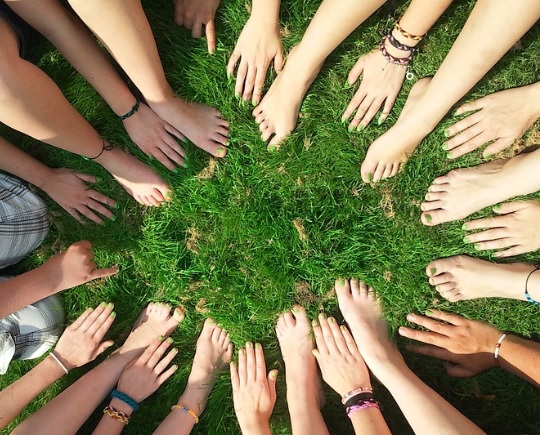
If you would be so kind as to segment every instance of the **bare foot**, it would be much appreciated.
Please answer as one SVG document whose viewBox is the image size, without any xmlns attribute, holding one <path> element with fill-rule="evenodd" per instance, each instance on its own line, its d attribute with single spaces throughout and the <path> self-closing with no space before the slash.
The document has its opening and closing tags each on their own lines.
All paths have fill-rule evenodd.
<svg viewBox="0 0 540 435">
<path fill-rule="evenodd" d="M 179 400 L 180 403 L 195 411 L 199 416 L 204 410 L 209 396 L 218 375 L 231 360 L 233 347 L 229 335 L 226 330 L 217 325 L 215 321 L 209 318 L 205 322 L 201 333 L 197 341 L 196 350 L 191 371 L 186 388 Z"/>
<path fill-rule="evenodd" d="M 94 160 L 103 166 L 124 188 L 136 201 L 144 205 L 151 206 L 158 206 L 163 202 L 169 200 L 170 189 L 166 182 L 155 172 L 148 166 L 141 162 L 133 156 L 116 147 L 109 151 L 104 151 L 102 155 L 98 158 Z"/>
<path fill-rule="evenodd" d="M 462 255 L 436 260 L 427 265 L 426 272 L 429 277 L 429 283 L 444 297 L 452 302 L 463 300 L 492 297 L 525 300 L 525 284 L 527 277 L 536 267 L 527 263 L 496 264 Z M 540 273 L 533 273 L 530 278 L 527 286 L 530 296 L 535 300 L 540 300 Z"/>
<path fill-rule="evenodd" d="M 393 364 L 397 359 L 402 360 L 402 356 L 389 338 L 387 323 L 383 316 L 381 305 L 379 300 L 373 289 L 361 281 L 350 279 L 352 280 L 338 279 L 335 284 L 336 293 L 340 310 L 352 333 L 359 350 L 364 360 L 375 376 L 385 367 L 389 364 Z"/>
<path fill-rule="evenodd" d="M 514 166 L 526 155 L 519 155 L 510 160 L 497 160 L 474 167 L 454 170 L 445 175 L 434 180 L 425 197 L 425 201 L 421 205 L 422 214 L 421 219 L 425 225 L 431 226 L 464 218 L 486 207 L 515 196 L 515 194 L 510 193 L 516 184 L 514 180 L 506 175 L 509 165 Z"/>
<path fill-rule="evenodd" d="M 317 369 L 317 364 L 312 352 L 315 347 L 311 333 L 311 324 L 303 307 L 299 306 L 294 306 L 292 311 L 287 311 L 279 317 L 276 327 L 276 332 L 286 369 L 287 396 L 292 395 L 296 401 L 300 398 L 305 402 L 312 400 L 316 400 L 320 410 L 325 404 L 326 400 Z"/>
<path fill-rule="evenodd" d="M 316 358 L 320 368 L 324 381 L 342 397 L 348 393 L 358 388 L 371 388 L 371 383 L 369 373 L 365 363 L 352 336 L 345 326 L 339 327 L 335 319 L 331 317 L 327 319 L 325 314 L 321 313 L 318 321 L 313 320 L 313 328 L 317 346 L 313 353 Z"/>
<path fill-rule="evenodd" d="M 476 250 L 489 250 L 500 249 L 492 255 L 500 258 L 513 256 L 536 251 L 540 249 L 540 233 L 539 229 L 540 215 L 540 201 L 532 200 L 528 201 L 515 201 L 493 207 L 493 211 L 499 216 L 485 218 L 469 221 L 463 225 L 463 229 L 470 230 L 483 230 L 479 232 L 468 234 L 464 239 L 464 243 L 474 243 Z"/>
<path fill-rule="evenodd" d="M 177 97 L 171 97 L 163 102 L 149 103 L 153 110 L 164 120 L 181 132 L 197 146 L 215 157 L 221 158 L 226 155 L 229 138 L 229 126 L 228 122 L 224 120 L 218 110 L 209 106 L 186 102 Z"/>
<path fill-rule="evenodd" d="M 141 313 L 134 325 L 132 331 L 120 349 L 121 353 L 136 351 L 142 352 L 144 349 L 161 336 L 167 336 L 171 334 L 185 317 L 185 313 L 182 307 L 176 307 L 171 315 L 172 306 L 161 303 L 150 303 Z"/>
<path fill-rule="evenodd" d="M 252 112 L 261 132 L 261 139 L 266 142 L 271 138 L 268 144 L 268 149 L 271 151 L 276 150 L 279 145 L 296 127 L 299 111 L 303 100 L 307 91 L 316 77 L 320 68 L 310 77 L 307 80 L 300 78 L 291 65 L 294 60 L 295 47 L 289 54 L 289 59 L 284 69 L 277 77 L 272 84 L 269 90 L 261 102 Z"/>
<path fill-rule="evenodd" d="M 395 176 L 423 139 L 432 129 L 428 127 L 423 123 L 408 116 L 418 99 L 424 92 L 431 79 L 430 77 L 426 77 L 415 83 L 411 89 L 405 105 L 395 125 L 370 145 L 364 161 L 361 167 L 361 175 L 364 182 L 376 182 L 383 179 Z"/>
</svg>

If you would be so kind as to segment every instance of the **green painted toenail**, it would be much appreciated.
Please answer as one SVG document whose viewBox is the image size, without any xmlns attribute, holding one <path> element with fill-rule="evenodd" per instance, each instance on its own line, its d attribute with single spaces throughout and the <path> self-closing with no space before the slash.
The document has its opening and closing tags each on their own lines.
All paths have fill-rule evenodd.
<svg viewBox="0 0 540 435">
<path fill-rule="evenodd" d="M 480 244 L 475 244 L 474 246 L 475 250 L 480 250 L 481 247 Z"/>
<path fill-rule="evenodd" d="M 452 153 L 450 152 L 448 152 L 446 157 L 450 159 L 452 158 Z"/>
<path fill-rule="evenodd" d="M 434 275 L 436 272 L 437 271 L 435 267 L 432 267 L 430 270 L 431 275 Z"/>
<path fill-rule="evenodd" d="M 494 155 L 490 153 L 486 153 L 484 157 L 487 159 L 491 158 L 491 157 Z"/>
<path fill-rule="evenodd" d="M 113 215 L 109 217 L 110 220 L 114 222 L 115 220 L 116 222 L 117 218 L 115 215 Z"/>
<path fill-rule="evenodd" d="M 268 151 L 271 152 L 276 152 L 277 150 L 277 146 L 273 145 L 271 145 L 268 147 Z"/>
<path fill-rule="evenodd" d="M 433 315 L 433 311 L 431 310 L 427 310 L 426 309 L 425 314 L 429 316 Z"/>
<path fill-rule="evenodd" d="M 357 128 L 358 133 L 359 132 L 365 129 L 367 127 L 363 126 L 365 125 L 359 124 Z"/>
<path fill-rule="evenodd" d="M 339 285 L 341 286 L 345 286 L 345 280 L 343 279 L 339 279 L 338 282 Z"/>
<path fill-rule="evenodd" d="M 235 97 L 236 99 L 240 99 L 240 94 L 236 93 L 235 92 Z"/>
<path fill-rule="evenodd" d="M 216 151 L 217 151 L 217 155 L 220 156 L 220 157 L 225 155 L 225 149 L 222 147 L 218 147 Z"/>
<path fill-rule="evenodd" d="M 442 149 L 446 151 L 448 150 L 448 145 L 447 143 L 443 143 L 442 145 Z"/>
<path fill-rule="evenodd" d="M 463 240 L 464 243 L 470 243 L 470 239 L 468 237 L 464 237 Z"/>
<path fill-rule="evenodd" d="M 366 174 L 366 178 L 368 182 L 371 182 L 372 181 L 372 177 L 373 177 L 371 173 L 367 173 L 369 174 Z"/>
<path fill-rule="evenodd" d="M 501 209 L 501 205 L 498 204 L 494 206 L 491 208 L 495 211 L 499 211 Z"/>
<path fill-rule="evenodd" d="M 426 218 L 424 219 L 428 222 L 431 222 L 432 220 L 432 219 L 431 215 L 427 214 L 423 216 Z"/>
</svg>

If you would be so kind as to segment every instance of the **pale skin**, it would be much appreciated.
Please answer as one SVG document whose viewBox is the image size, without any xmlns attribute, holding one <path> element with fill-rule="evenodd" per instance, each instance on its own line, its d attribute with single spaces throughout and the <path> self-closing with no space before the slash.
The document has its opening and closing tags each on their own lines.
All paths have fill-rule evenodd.
<svg viewBox="0 0 540 435">
<path fill-rule="evenodd" d="M 421 220 L 425 225 L 432 226 L 456 220 L 463 219 L 475 212 L 517 196 L 530 194 L 540 190 L 540 175 L 538 171 L 538 165 L 540 161 L 540 149 L 529 153 L 523 153 L 507 160 L 496 160 L 474 167 L 454 170 L 445 175 L 435 179 L 425 195 L 425 199 L 421 206 L 422 213 Z"/>
<path fill-rule="evenodd" d="M 229 139 L 228 122 L 224 120 L 216 109 L 206 106 L 187 102 L 176 96 L 166 79 L 151 29 L 142 7 L 140 0 L 124 0 L 112 2 L 101 0 L 90 2 L 83 0 L 70 0 L 69 3 L 82 20 L 105 45 L 109 51 L 141 92 L 149 106 L 163 119 L 188 138 L 198 147 L 218 158 L 226 156 Z"/>
<path fill-rule="evenodd" d="M 358 388 L 372 388 L 368 370 L 349 331 L 344 325 L 338 326 L 336 319 L 332 317 L 327 318 L 325 314 L 321 313 L 318 319 L 313 321 L 313 329 L 317 346 L 313 353 L 316 358 L 324 380 L 329 385 L 342 397 L 348 393 Z M 356 434 L 390 435 L 391 433 L 380 410 L 374 406 L 348 414 Z"/>
<path fill-rule="evenodd" d="M 499 357 L 495 361 L 494 354 L 496 344 L 502 334 L 498 329 L 484 322 L 467 319 L 461 316 L 437 310 L 426 311 L 426 316 L 411 313 L 407 316 L 407 320 L 427 330 L 418 330 L 413 328 L 401 327 L 399 331 L 400 335 L 424 343 L 424 345 L 408 346 L 409 350 L 424 355 L 440 359 L 446 362 L 446 369 L 449 375 L 459 377 L 466 377 L 473 376 L 492 367 L 499 366 L 540 387 L 540 375 L 537 368 L 540 361 L 540 344 L 509 334 L 503 340 L 499 349 Z"/>
<path fill-rule="evenodd" d="M 367 54 L 360 57 L 348 76 L 347 84 L 354 85 L 361 75 L 362 79 L 358 89 L 342 116 L 342 122 L 346 122 L 354 114 L 349 126 L 349 131 L 356 129 L 360 131 L 367 127 L 378 111 L 382 108 L 382 112 L 377 121 L 379 125 L 384 122 L 392 110 L 394 103 L 403 83 L 407 69 L 406 67 L 389 63 L 383 56 L 378 47 Z M 452 2 L 452 0 L 413 0 L 400 21 L 401 27 L 411 34 L 421 36 L 427 32 L 444 12 Z M 391 33 L 400 43 L 410 47 L 415 47 L 421 42 L 407 36 L 394 29 Z M 393 47 L 387 40 L 385 43 L 385 47 L 389 54 L 398 58 L 406 58 L 410 52 Z"/>
<path fill-rule="evenodd" d="M 351 330 L 353 336 L 363 359 L 374 375 L 391 393 L 415 433 L 430 435 L 434 433 L 441 434 L 484 434 L 482 430 L 475 425 L 424 383 L 408 368 L 397 348 L 389 339 L 387 323 L 384 319 L 380 303 L 374 291 L 361 281 L 340 279 L 336 281 L 335 288 L 340 309 Z"/>
<path fill-rule="evenodd" d="M 79 367 L 93 360 L 114 343 L 110 341 L 102 341 L 104 336 L 114 321 L 115 314 L 112 310 L 112 304 L 103 303 L 93 310 L 89 308 L 64 331 L 53 352 L 64 365 L 69 370 Z M 0 392 L 0 398 L 2 405 L 0 412 L 0 429 L 4 428 L 19 415 L 26 406 L 44 390 L 65 375 L 65 370 L 50 356 L 48 356 L 23 376 Z"/>
<path fill-rule="evenodd" d="M 315 347 L 314 341 L 311 335 L 311 324 L 303 307 L 297 305 L 280 316 L 276 325 L 276 333 L 285 365 L 285 374 L 287 389 L 287 401 L 291 422 L 293 434 L 325 435 L 329 433 L 320 410 L 326 402 L 319 375 L 317 371 L 317 364 L 312 352 Z"/>
<path fill-rule="evenodd" d="M 512 8 L 505 0 L 478 0 L 462 31 L 435 75 L 406 116 L 402 116 L 394 126 L 372 144 L 361 167 L 361 175 L 364 182 L 377 181 L 397 174 L 401 163 L 405 162 L 425 137 L 435 128 L 456 102 L 466 94 L 540 17 L 540 3 L 534 0 L 530 0 L 520 3 L 520 8 Z M 448 158 L 452 157 L 454 153 L 448 152 Z M 476 50 L 469 50 L 473 45 Z"/>
<path fill-rule="evenodd" d="M 505 298 L 526 301 L 525 291 L 527 276 L 536 269 L 532 264 L 522 263 L 500 264 L 493 263 L 463 255 L 439 259 L 430 263 L 426 269 L 430 284 L 445 298 L 452 302 L 464 300 L 483 298 Z M 533 300 L 540 301 L 540 273 L 533 273 L 530 277 L 527 285 L 528 293 Z"/>
<path fill-rule="evenodd" d="M 273 60 L 274 70 L 278 73 L 282 70 L 284 62 L 280 34 L 279 15 L 281 0 L 253 0 L 252 5 L 252 11 L 249 19 L 244 27 L 227 65 L 227 74 L 230 78 L 238 65 L 235 90 L 235 96 L 249 102 L 256 106 L 260 101 L 267 72 Z"/>
<path fill-rule="evenodd" d="M 212 390 L 218 375 L 231 360 L 233 348 L 228 332 L 220 326 L 212 319 L 207 319 L 204 324 L 202 332 L 197 341 L 196 350 L 192 367 L 185 390 L 179 398 L 177 404 L 184 406 L 191 410 L 199 417 L 203 413 L 207 403 L 209 395 Z M 187 412 L 179 409 L 173 409 L 155 431 L 153 435 L 188 435 L 195 424 L 195 418 Z"/>
<path fill-rule="evenodd" d="M 98 224 L 104 223 L 100 215 L 114 221 L 115 216 L 107 207 L 116 207 L 116 201 L 88 187 L 87 183 L 97 183 L 96 177 L 64 168 L 53 169 L 47 166 L 0 137 L 0 153 L 3 157 L 0 164 L 1 169 L 29 182 L 42 190 L 46 193 L 75 219 L 83 223 L 82 216 Z"/>
<path fill-rule="evenodd" d="M 16 427 L 12 434 L 57 434 L 60 426 L 65 433 L 75 433 L 95 409 L 111 391 L 117 383 L 125 367 L 131 362 L 139 357 L 147 347 L 156 342 L 160 336 L 166 336 L 172 333 L 184 317 L 184 310 L 178 307 L 172 314 L 170 306 L 163 304 L 155 304 L 151 303 L 143 312 L 136 323 L 134 328 L 124 344 L 103 362 L 87 373 L 56 397 Z M 70 419 L 65 418 L 66 412 L 70 415 Z"/>
<path fill-rule="evenodd" d="M 456 158 L 479 148 L 492 141 L 483 151 L 483 156 L 487 158 L 508 148 L 528 130 L 540 116 L 540 81 L 531 85 L 500 91 L 463 105 L 456 110 L 455 115 L 458 116 L 466 113 L 473 112 L 447 129 L 445 133 L 450 139 L 445 143 L 447 151 L 451 151 L 451 158 Z"/>
<path fill-rule="evenodd" d="M 278 76 L 261 102 L 252 113 L 259 127 L 262 140 L 268 143 L 269 151 L 275 151 L 278 146 L 296 126 L 299 110 L 306 93 L 319 72 L 325 59 L 348 35 L 383 4 L 385 0 L 370 0 L 359 3 L 353 0 L 324 0 L 318 10 L 300 42 L 289 55 L 286 66 Z M 329 26 L 328 23 L 340 23 L 336 26 Z M 285 107 L 284 101 L 288 102 Z"/>
<path fill-rule="evenodd" d="M 0 37 L 3 42 L 0 53 L 0 121 L 7 125 L 36 139 L 65 150 L 85 157 L 94 158 L 101 154 L 107 144 L 99 135 L 69 103 L 52 80 L 36 66 L 20 58 L 17 39 L 14 33 L 4 20 L 0 19 Z M 114 148 L 110 151 L 105 151 L 93 161 L 100 164 L 139 202 L 146 205 L 159 205 L 169 193 L 169 187 L 152 169 L 122 150 Z"/>
<path fill-rule="evenodd" d="M 20 16 L 53 43 L 66 58 L 89 82 L 101 95 L 118 117 L 130 112 L 135 103 L 136 99 L 120 77 L 97 44 L 95 39 L 85 26 L 57 0 L 8 0 L 8 5 Z M 137 112 L 122 122 L 130 137 L 147 155 L 155 158 L 170 170 L 175 170 L 176 165 L 183 166 L 185 153 L 176 141 L 175 137 L 183 140 L 184 136 L 173 127 L 161 119 L 145 104 L 142 102 Z"/>
<path fill-rule="evenodd" d="M 216 44 L 215 15 L 221 0 L 173 0 L 174 10 L 174 19 L 176 24 L 184 27 L 192 31 L 193 38 L 200 38 L 204 32 L 207 38 L 207 43 L 208 53 L 212 55 L 216 50 Z"/>
<path fill-rule="evenodd" d="M 276 400 L 276 384 L 278 371 L 274 369 L 267 373 L 264 353 L 261 344 L 247 342 L 245 347 L 238 350 L 238 364 L 231 362 L 230 368 L 234 408 L 243 435 L 271 435 L 269 422 Z"/>
<path fill-rule="evenodd" d="M 5 281 L 0 282 L 0 319 L 28 305 L 46 297 L 91 281 L 97 279 L 108 277 L 118 273 L 118 267 L 112 267 L 100 269 L 95 265 L 91 242 L 86 241 L 80 241 L 75 243 L 63 252 L 52 257 L 39 267 Z"/>
</svg>

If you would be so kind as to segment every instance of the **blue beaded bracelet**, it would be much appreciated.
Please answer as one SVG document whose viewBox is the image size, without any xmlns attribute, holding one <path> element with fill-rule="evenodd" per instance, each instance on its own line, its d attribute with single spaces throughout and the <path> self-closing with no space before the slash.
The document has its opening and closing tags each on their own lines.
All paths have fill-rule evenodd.
<svg viewBox="0 0 540 435">
<path fill-rule="evenodd" d="M 113 390 L 111 394 L 111 398 L 116 398 L 120 400 L 132 408 L 135 413 L 137 411 L 139 407 L 137 402 L 132 398 L 124 393 L 121 392 L 117 390 Z"/>
</svg>

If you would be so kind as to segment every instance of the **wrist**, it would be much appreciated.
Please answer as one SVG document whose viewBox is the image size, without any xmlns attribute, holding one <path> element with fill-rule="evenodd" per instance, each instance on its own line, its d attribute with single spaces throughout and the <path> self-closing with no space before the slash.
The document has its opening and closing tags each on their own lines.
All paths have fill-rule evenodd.
<svg viewBox="0 0 540 435">
<path fill-rule="evenodd" d="M 131 416 L 134 412 L 133 408 L 124 402 L 116 398 L 112 398 L 109 404 L 114 409 L 127 415 L 127 416 Z"/>
<path fill-rule="evenodd" d="M 252 9 L 250 17 L 259 24 L 266 26 L 277 26 L 279 23 L 279 18 L 280 0 L 254 0 L 252 4 Z"/>
<path fill-rule="evenodd" d="M 244 417 L 237 414 L 237 418 L 243 435 L 262 434 L 269 433 L 269 418 L 262 416 L 252 416 L 254 415 Z"/>
<path fill-rule="evenodd" d="M 55 379 L 59 379 L 65 375 L 66 373 L 64 369 L 58 363 L 50 353 L 43 361 L 44 364 L 48 374 L 52 375 Z"/>
</svg>

